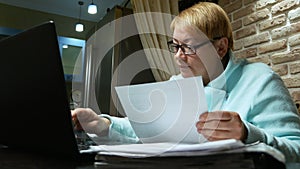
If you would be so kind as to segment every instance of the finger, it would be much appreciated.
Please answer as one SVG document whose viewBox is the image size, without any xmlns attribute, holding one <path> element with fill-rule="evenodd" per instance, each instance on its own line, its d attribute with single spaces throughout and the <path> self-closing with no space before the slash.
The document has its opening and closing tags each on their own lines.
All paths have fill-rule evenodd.
<svg viewBox="0 0 300 169">
<path fill-rule="evenodd" d="M 76 112 L 73 110 L 71 110 L 71 113 L 72 119 L 75 115 L 76 117 Z"/>
<path fill-rule="evenodd" d="M 82 128 L 77 115 L 77 111 L 71 111 L 72 115 L 72 119 L 73 127 L 75 130 L 81 130 Z"/>
<path fill-rule="evenodd" d="M 213 112 L 206 112 L 200 115 L 199 120 L 200 121 L 212 121 L 216 120 L 219 121 L 217 120 L 222 121 L 230 121 L 232 118 L 231 112 L 223 111 L 217 111 Z"/>
<path fill-rule="evenodd" d="M 78 120 L 82 122 L 83 121 L 89 121 L 90 118 L 92 118 L 91 114 L 88 109 L 80 108 L 79 108 L 75 110 L 74 113 L 74 114 Z"/>
<path fill-rule="evenodd" d="M 76 130 L 83 130 L 82 126 L 78 119 L 76 118 L 74 119 L 73 120 L 73 128 Z"/>
<path fill-rule="evenodd" d="M 205 124 L 201 122 L 197 123 L 197 129 L 198 133 L 202 134 L 207 138 L 209 137 L 223 139 L 227 138 L 231 138 L 235 139 L 240 140 L 244 139 L 245 135 L 245 133 L 244 135 L 245 130 L 242 123 L 235 122 L 231 123 L 222 122 L 213 124 L 214 123 L 209 123 Z"/>
<path fill-rule="evenodd" d="M 200 115 L 200 119 L 205 119 L 206 121 L 215 120 L 231 120 L 231 112 L 223 111 L 216 111 L 214 112 L 208 112 L 203 114 L 203 115 L 204 116 Z"/>
<path fill-rule="evenodd" d="M 236 113 L 232 113 L 231 115 L 231 119 L 229 120 L 225 118 L 225 121 L 224 119 L 214 120 L 203 121 L 199 121 L 196 123 L 196 127 L 199 129 L 205 128 L 210 129 L 230 130 L 234 131 L 237 130 L 241 130 L 241 129 L 243 126 L 243 124 L 238 114 Z"/>
<path fill-rule="evenodd" d="M 79 120 L 75 117 L 73 117 L 72 120 L 74 126 L 78 125 L 79 124 Z"/>
<path fill-rule="evenodd" d="M 202 131 L 198 131 L 198 133 L 202 134 L 204 137 L 211 141 L 214 140 L 231 139 L 241 140 L 241 135 L 239 135 L 234 132 L 227 131 L 213 130 L 200 130 Z"/>
<path fill-rule="evenodd" d="M 211 130 L 206 129 L 206 130 L 197 131 L 201 134 L 207 139 L 210 141 L 214 141 L 219 140 L 228 139 L 232 138 L 232 137 L 229 131 L 212 130 Z"/>
<path fill-rule="evenodd" d="M 76 125 L 74 128 L 74 130 L 78 131 L 82 131 L 83 129 L 83 127 L 79 124 L 80 125 Z"/>
<path fill-rule="evenodd" d="M 81 108 L 77 108 L 73 110 L 71 110 L 71 113 L 72 117 L 76 116 L 80 116 L 80 113 L 81 115 L 84 110 Z"/>
<path fill-rule="evenodd" d="M 202 122 L 200 121 L 196 123 L 196 128 L 199 129 L 217 130 L 218 128 L 218 130 L 229 131 L 232 129 L 231 123 L 230 123 L 226 121 L 222 121 L 216 120 L 218 121 L 214 121 Z"/>
</svg>

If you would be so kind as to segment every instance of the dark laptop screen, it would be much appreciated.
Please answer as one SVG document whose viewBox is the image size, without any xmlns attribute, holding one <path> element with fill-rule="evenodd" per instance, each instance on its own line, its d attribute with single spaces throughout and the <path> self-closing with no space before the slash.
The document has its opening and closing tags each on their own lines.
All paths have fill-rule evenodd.
<svg viewBox="0 0 300 169">
<path fill-rule="evenodd" d="M 1 58 L 0 65 L 1 79 L 0 88 L 1 96 L 0 106 L 2 110 L 0 112 L 0 124 L 1 132 L 0 143 L 14 148 L 19 148 L 34 151 L 72 156 L 78 153 L 76 142 L 73 131 L 69 106 L 65 85 L 65 81 L 54 22 L 47 22 L 24 31 L 16 35 L 0 40 L 0 47 Z"/>
</svg>

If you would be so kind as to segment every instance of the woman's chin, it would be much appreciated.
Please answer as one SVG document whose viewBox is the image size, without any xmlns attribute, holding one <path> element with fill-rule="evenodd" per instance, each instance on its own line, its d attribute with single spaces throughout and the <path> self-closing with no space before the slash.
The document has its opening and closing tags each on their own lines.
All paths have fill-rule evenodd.
<svg viewBox="0 0 300 169">
<path fill-rule="evenodd" d="M 190 70 L 188 71 L 182 71 L 181 69 L 181 74 L 184 78 L 193 77 L 194 77 L 194 75 Z"/>
<path fill-rule="evenodd" d="M 193 72 L 190 68 L 191 67 L 180 67 L 180 71 L 181 75 L 185 78 L 199 76 Z"/>
</svg>

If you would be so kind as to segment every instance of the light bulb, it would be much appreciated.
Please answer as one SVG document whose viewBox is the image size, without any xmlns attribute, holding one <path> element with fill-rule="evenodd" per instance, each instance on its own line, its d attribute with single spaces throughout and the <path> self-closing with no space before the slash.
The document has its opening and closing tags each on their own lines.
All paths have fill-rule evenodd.
<svg viewBox="0 0 300 169">
<path fill-rule="evenodd" d="M 88 7 L 88 13 L 91 14 L 96 14 L 97 12 L 97 6 L 93 3 L 91 3 Z"/>
<path fill-rule="evenodd" d="M 84 25 L 81 23 L 77 23 L 75 27 L 75 30 L 78 32 L 82 32 L 84 29 Z"/>
</svg>

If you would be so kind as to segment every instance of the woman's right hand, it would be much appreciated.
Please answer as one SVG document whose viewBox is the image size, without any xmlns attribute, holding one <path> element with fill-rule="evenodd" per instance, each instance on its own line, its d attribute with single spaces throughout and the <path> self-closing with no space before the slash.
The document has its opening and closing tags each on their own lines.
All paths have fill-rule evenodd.
<svg viewBox="0 0 300 169">
<path fill-rule="evenodd" d="M 108 134 L 109 124 L 110 126 L 110 120 L 106 118 L 102 117 L 95 113 L 92 109 L 88 108 L 77 108 L 73 110 L 72 111 L 72 119 L 74 123 L 74 129 L 77 130 L 84 130 L 86 133 L 95 134 L 99 136 L 104 136 Z"/>
</svg>

